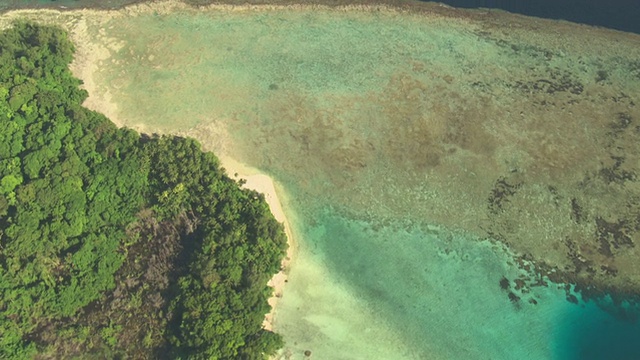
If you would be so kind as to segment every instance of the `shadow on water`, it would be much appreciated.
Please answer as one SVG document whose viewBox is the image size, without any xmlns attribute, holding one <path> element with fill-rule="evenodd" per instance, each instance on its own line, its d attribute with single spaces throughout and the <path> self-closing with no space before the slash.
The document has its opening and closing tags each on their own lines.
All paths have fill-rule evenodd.
<svg viewBox="0 0 640 360">
<path fill-rule="evenodd" d="M 596 0 L 547 0 L 525 1 L 499 0 L 440 0 L 439 2 L 455 7 L 468 8 L 482 8 L 501 9 L 509 12 L 549 19 L 560 19 L 585 24 L 610 28 L 640 34 L 640 6 L 637 0 L 610 0 L 606 1 Z"/>
<path fill-rule="evenodd" d="M 604 311 L 592 301 L 585 303 L 581 302 L 579 306 L 574 305 L 568 306 L 562 318 L 558 320 L 559 331 L 557 331 L 558 337 L 555 341 L 554 348 L 554 359 L 563 360 L 635 360 L 640 359 L 640 323 L 636 316 L 627 318 L 614 317 L 609 313 Z"/>
</svg>

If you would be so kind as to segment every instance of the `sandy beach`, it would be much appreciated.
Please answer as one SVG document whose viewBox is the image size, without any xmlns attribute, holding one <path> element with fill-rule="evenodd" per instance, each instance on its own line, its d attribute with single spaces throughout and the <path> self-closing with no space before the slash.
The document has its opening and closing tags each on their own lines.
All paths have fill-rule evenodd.
<svg viewBox="0 0 640 360">
<path fill-rule="evenodd" d="M 288 276 L 288 272 L 295 254 L 295 246 L 290 225 L 286 217 L 279 197 L 274 182 L 272 178 L 238 162 L 230 158 L 220 157 L 222 165 L 226 170 L 229 176 L 238 181 L 245 180 L 243 187 L 263 194 L 268 205 L 276 220 L 283 224 L 287 238 L 288 247 L 286 255 L 281 264 L 281 271 L 274 275 L 268 284 L 273 290 L 273 296 L 268 300 L 271 310 L 265 317 L 263 327 L 270 331 L 274 331 L 273 322 L 273 317 L 277 309 L 278 300 L 282 296 Z"/>
</svg>

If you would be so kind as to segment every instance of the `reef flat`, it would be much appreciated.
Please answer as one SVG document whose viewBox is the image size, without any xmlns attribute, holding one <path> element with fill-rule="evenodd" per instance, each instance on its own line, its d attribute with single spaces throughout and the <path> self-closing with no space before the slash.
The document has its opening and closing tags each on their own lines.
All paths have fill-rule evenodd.
<svg viewBox="0 0 640 360">
<path fill-rule="evenodd" d="M 169 131 L 193 129 L 191 134 L 212 135 L 207 129 L 234 129 L 235 155 L 249 164 L 298 177 L 310 195 L 329 194 L 332 203 L 341 203 L 358 212 L 434 223 L 504 242 L 514 251 L 556 270 L 554 278 L 614 289 L 640 288 L 640 274 L 635 267 L 635 243 L 638 238 L 638 148 L 637 109 L 640 74 L 638 36 L 568 24 L 493 13 L 441 11 L 417 14 L 387 9 L 382 11 L 309 10 L 299 9 L 193 11 L 188 9 L 165 15 L 151 13 L 117 17 L 94 34 L 105 43 L 118 44 L 94 76 L 124 116 L 114 116 L 126 125 Z M 257 26 L 242 26 L 252 15 L 262 17 Z M 353 22 L 351 29 L 338 26 L 343 22 Z M 374 45 L 368 38 L 380 38 Z"/>
</svg>

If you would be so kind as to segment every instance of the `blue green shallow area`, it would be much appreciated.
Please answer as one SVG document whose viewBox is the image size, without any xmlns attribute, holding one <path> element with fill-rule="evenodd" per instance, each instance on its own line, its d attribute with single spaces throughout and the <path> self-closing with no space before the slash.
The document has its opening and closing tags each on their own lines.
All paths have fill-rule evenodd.
<svg viewBox="0 0 640 360">
<path fill-rule="evenodd" d="M 633 320 L 617 319 L 592 301 L 576 305 L 567 301 L 564 290 L 552 284 L 548 287 L 535 287 L 517 303 L 511 302 L 499 284 L 502 277 L 515 278 L 519 271 L 511 263 L 512 257 L 502 246 L 486 241 L 480 241 L 433 227 L 390 223 L 382 225 L 376 220 L 365 221 L 349 219 L 348 215 L 330 208 L 323 208 L 304 221 L 302 237 L 313 255 L 325 263 L 331 276 L 347 283 L 377 313 L 388 318 L 395 330 L 401 333 L 415 351 L 410 357 L 428 359 L 640 359 L 640 324 Z M 528 299 L 536 299 L 537 305 L 530 303 Z"/>
</svg>

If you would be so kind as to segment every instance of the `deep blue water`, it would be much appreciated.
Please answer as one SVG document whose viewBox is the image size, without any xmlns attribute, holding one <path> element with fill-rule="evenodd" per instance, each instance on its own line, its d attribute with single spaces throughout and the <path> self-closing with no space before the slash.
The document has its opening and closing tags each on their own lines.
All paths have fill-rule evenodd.
<svg viewBox="0 0 640 360">
<path fill-rule="evenodd" d="M 494 8 L 530 16 L 553 19 L 561 19 L 586 24 L 610 28 L 640 34 L 640 0 L 635 0 L 441 0 L 440 2 L 454 7 L 473 8 Z"/>
<path fill-rule="evenodd" d="M 592 302 L 582 303 L 578 306 L 567 307 L 564 313 L 557 323 L 560 336 L 554 349 L 554 359 L 565 360 L 640 360 L 640 328 L 637 320 L 630 320 L 616 319 Z"/>
</svg>

